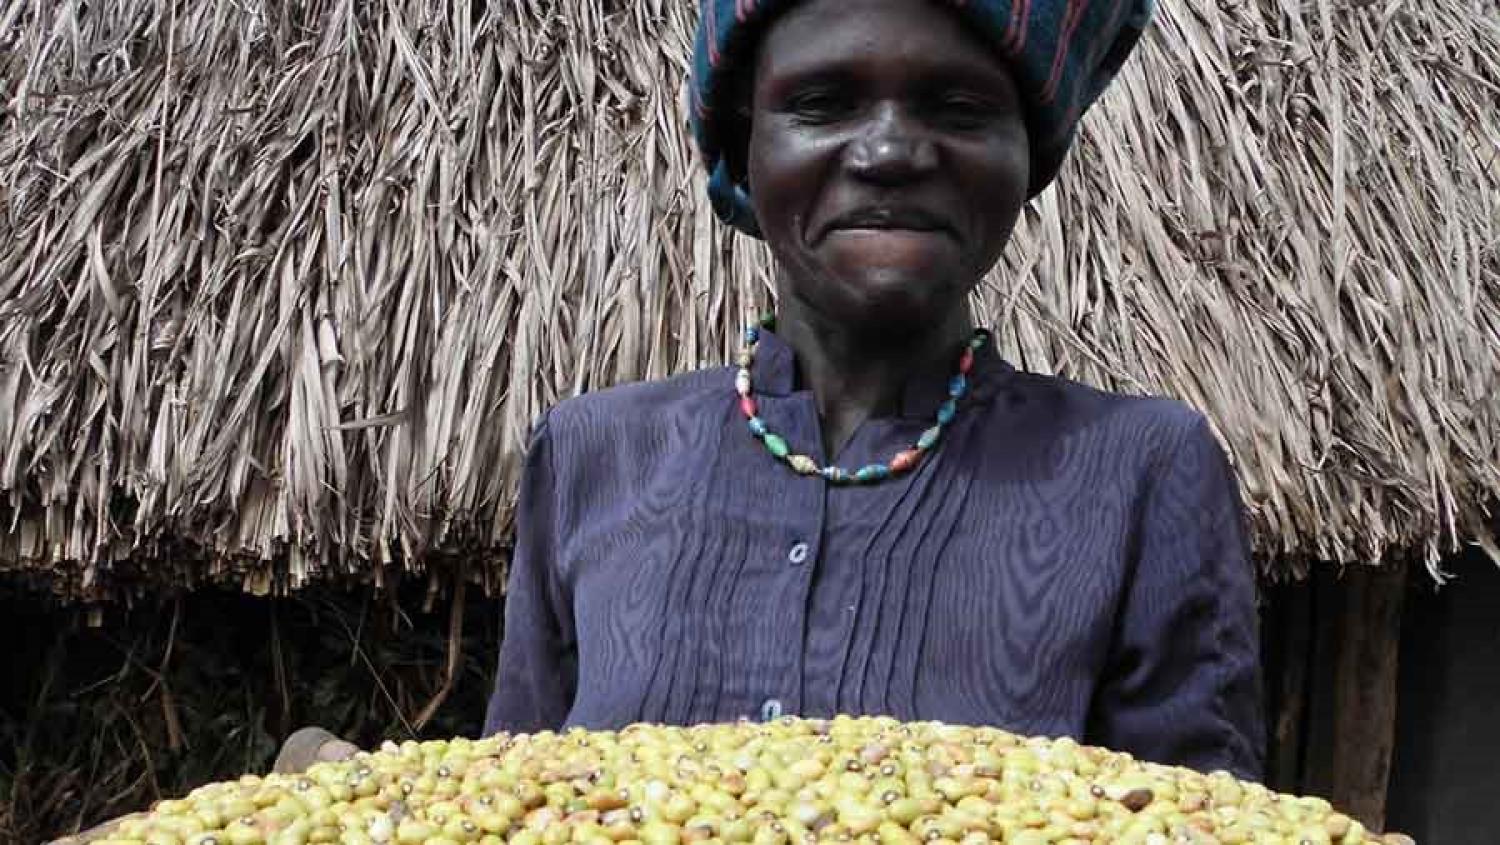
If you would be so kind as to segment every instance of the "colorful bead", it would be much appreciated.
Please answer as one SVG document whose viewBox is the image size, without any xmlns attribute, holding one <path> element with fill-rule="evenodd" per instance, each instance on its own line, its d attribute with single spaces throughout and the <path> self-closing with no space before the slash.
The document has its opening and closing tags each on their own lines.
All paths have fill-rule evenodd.
<svg viewBox="0 0 1500 845">
<path fill-rule="evenodd" d="M 937 414 L 938 425 L 945 426 L 951 423 L 956 416 L 957 410 L 956 400 L 950 399 L 941 404 Z"/>
<path fill-rule="evenodd" d="M 761 439 L 768 451 L 777 458 L 786 461 L 794 471 L 803 475 L 818 475 L 831 484 L 872 483 L 912 470 L 919 465 L 925 453 L 935 447 L 941 437 L 943 429 L 957 417 L 958 401 L 970 390 L 969 376 L 975 364 L 976 352 L 990 341 L 990 332 L 978 330 L 960 355 L 957 374 L 951 378 L 948 385 L 949 399 L 938 409 L 936 424 L 922 433 L 914 447 L 898 453 L 889 464 L 869 464 L 852 473 L 836 466 L 819 467 L 816 461 L 807 455 L 791 453 L 790 446 L 784 438 L 771 432 L 758 414 L 758 407 L 753 394 L 751 367 L 762 327 L 770 329 L 774 326 L 774 314 L 767 313 L 761 317 L 760 326 L 750 326 L 745 331 L 746 347 L 739 352 L 737 359 L 739 366 L 735 379 L 735 387 L 740 399 L 740 406 L 752 434 Z"/>
<path fill-rule="evenodd" d="M 819 468 L 816 462 L 811 458 L 805 455 L 798 454 L 791 456 L 787 459 L 792 468 L 800 474 L 807 475 L 815 475 L 819 473 Z"/>
<path fill-rule="evenodd" d="M 899 453 L 891 460 L 889 467 L 892 473 L 903 473 L 915 468 L 922 458 L 923 452 L 914 448 Z"/>
<path fill-rule="evenodd" d="M 778 458 L 786 458 L 790 452 L 789 446 L 783 438 L 778 435 L 772 433 L 768 433 L 763 436 L 763 441 L 767 449 Z"/>
<path fill-rule="evenodd" d="M 937 443 L 940 438 L 942 431 L 941 425 L 935 425 L 922 433 L 917 442 L 917 448 L 925 451 L 930 449 Z"/>
</svg>

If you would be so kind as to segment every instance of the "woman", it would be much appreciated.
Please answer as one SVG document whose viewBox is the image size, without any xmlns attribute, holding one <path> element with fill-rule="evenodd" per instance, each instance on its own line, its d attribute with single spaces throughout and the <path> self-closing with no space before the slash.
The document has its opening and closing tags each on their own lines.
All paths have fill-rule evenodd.
<svg viewBox="0 0 1500 845">
<path fill-rule="evenodd" d="M 1253 579 L 1232 472 L 1202 416 L 1175 402 L 1121 397 L 1010 368 L 972 326 L 965 299 L 1000 256 L 1023 204 L 1052 180 L 1082 112 L 1123 62 L 1150 14 L 1145 0 L 939 3 L 926 0 L 704 1 L 697 45 L 692 116 L 718 214 L 769 244 L 777 265 L 776 330 L 750 331 L 740 365 L 587 394 L 557 405 L 535 429 L 524 475 L 496 686 L 486 732 L 858 713 L 995 725 L 1030 734 L 1069 735 L 1154 760 L 1261 777 L 1263 743 Z"/>
<path fill-rule="evenodd" d="M 1175 402 L 1117 396 L 1011 368 L 972 326 L 965 299 L 1000 256 L 1023 204 L 1053 179 L 1079 116 L 1123 62 L 1149 16 L 1148 0 L 1040 0 L 1036 2 L 895 0 L 705 0 L 697 43 L 692 117 L 718 215 L 768 243 L 777 263 L 777 330 L 752 331 L 738 366 L 602 391 L 559 403 L 535 428 L 523 477 L 498 674 L 485 732 L 861 713 L 995 725 L 1027 734 L 1066 735 L 1159 761 L 1261 778 L 1263 740 L 1253 579 L 1232 472 L 1202 416 Z M 280 769 L 353 751 L 316 730 L 289 740 Z"/>
</svg>

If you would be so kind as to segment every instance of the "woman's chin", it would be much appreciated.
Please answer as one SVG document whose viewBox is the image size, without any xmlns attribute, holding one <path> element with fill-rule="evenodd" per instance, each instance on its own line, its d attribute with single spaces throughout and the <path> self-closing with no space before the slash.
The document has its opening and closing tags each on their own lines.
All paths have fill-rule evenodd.
<svg viewBox="0 0 1500 845">
<path fill-rule="evenodd" d="M 881 332 L 918 330 L 942 319 L 951 304 L 945 294 L 946 286 L 927 273 L 912 273 L 903 268 L 871 268 L 857 276 L 842 276 L 843 300 L 848 304 L 845 310 L 848 322 Z"/>
<path fill-rule="evenodd" d="M 828 235 L 820 250 L 826 263 L 837 275 L 850 279 L 868 279 L 873 286 L 893 286 L 940 278 L 952 270 L 959 257 L 958 245 L 950 234 L 937 231 L 855 229 L 836 231 Z"/>
<path fill-rule="evenodd" d="M 869 313 L 898 314 L 908 321 L 932 318 L 934 311 L 944 311 L 949 298 L 961 299 L 965 286 L 955 282 L 956 269 L 943 261 L 911 265 L 873 264 L 842 268 L 834 275 L 839 280 L 847 298 L 860 306 L 860 310 Z"/>
</svg>

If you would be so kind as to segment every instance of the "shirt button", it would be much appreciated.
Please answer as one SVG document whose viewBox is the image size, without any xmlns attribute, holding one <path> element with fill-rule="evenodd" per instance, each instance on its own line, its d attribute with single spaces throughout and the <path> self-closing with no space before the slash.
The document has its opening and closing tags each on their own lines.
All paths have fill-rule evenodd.
<svg viewBox="0 0 1500 845">
<path fill-rule="evenodd" d="M 765 701 L 761 708 L 761 715 L 762 721 L 767 722 L 773 721 L 781 717 L 783 713 L 782 704 L 779 699 L 772 698 Z"/>
<path fill-rule="evenodd" d="M 795 565 L 801 565 L 808 557 L 809 549 L 806 543 L 799 542 L 790 549 L 788 556 L 788 560 Z"/>
</svg>

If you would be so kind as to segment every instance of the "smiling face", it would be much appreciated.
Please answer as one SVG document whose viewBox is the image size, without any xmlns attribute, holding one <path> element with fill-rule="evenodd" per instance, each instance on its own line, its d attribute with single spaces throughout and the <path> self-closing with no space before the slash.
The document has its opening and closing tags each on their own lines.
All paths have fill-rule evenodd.
<svg viewBox="0 0 1500 845">
<path fill-rule="evenodd" d="M 777 19 L 761 42 L 751 94 L 749 138 L 744 162 L 758 223 L 781 268 L 781 293 L 826 319 L 879 332 L 910 330 L 948 319 L 1001 254 L 1027 196 L 1029 152 L 1021 101 L 1006 66 L 954 16 L 928 0 L 810 0 Z"/>
</svg>

